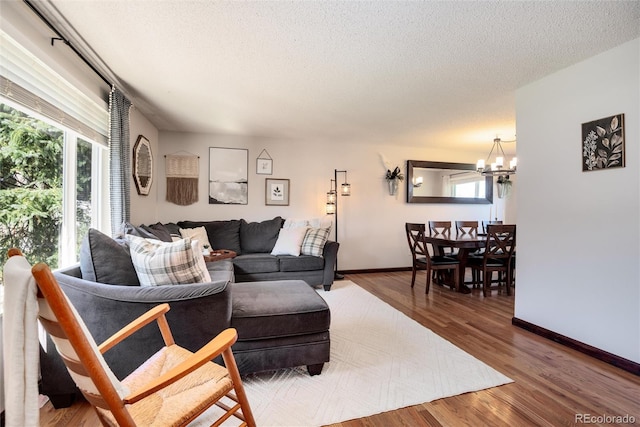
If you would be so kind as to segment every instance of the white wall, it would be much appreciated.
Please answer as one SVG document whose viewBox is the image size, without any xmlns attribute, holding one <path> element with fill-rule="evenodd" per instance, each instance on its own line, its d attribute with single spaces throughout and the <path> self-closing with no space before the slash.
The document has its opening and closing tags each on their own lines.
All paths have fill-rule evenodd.
<svg viewBox="0 0 640 427">
<path fill-rule="evenodd" d="M 635 362 L 640 362 L 640 169 L 639 165 L 640 73 L 639 61 L 640 39 L 632 41 L 528 85 L 517 91 L 518 185 L 517 203 L 518 213 L 517 290 L 515 304 L 515 317 Z M 581 124 L 620 113 L 625 113 L 626 167 L 602 171 L 582 172 L 581 159 Z"/>
<path fill-rule="evenodd" d="M 395 196 L 389 196 L 381 154 L 394 166 L 399 165 L 405 173 L 407 159 L 475 163 L 478 158 L 484 158 L 486 153 L 463 153 L 436 151 L 421 147 L 405 147 L 394 145 L 373 145 L 357 142 L 342 145 L 331 141 L 284 141 L 247 137 L 186 133 L 160 132 L 157 160 L 157 179 L 153 184 L 158 193 L 158 203 L 154 216 L 149 212 L 141 212 L 137 218 L 142 222 L 193 220 L 210 220 L 243 218 L 249 221 L 259 221 L 272 218 L 279 215 L 286 218 L 323 216 L 326 196 L 335 169 L 348 171 L 348 180 L 352 187 L 352 196 L 338 199 L 339 250 L 339 269 L 366 269 L 404 267 L 409 266 L 411 260 L 404 233 L 404 222 L 425 222 L 429 220 L 487 220 L 491 208 L 495 217 L 496 208 L 485 205 L 406 204 L 405 180 Z M 209 147 L 249 148 L 249 205 L 209 205 L 207 191 Z M 186 151 L 200 156 L 199 203 L 185 207 L 165 202 L 166 186 L 164 155 Z M 290 179 L 290 206 L 265 206 L 265 181 L 267 177 Z M 255 175 L 256 158 L 265 147 L 274 160 L 273 176 Z M 339 174 L 338 179 L 340 185 L 345 175 Z M 505 215 L 500 211 L 499 220 Z"/>
</svg>

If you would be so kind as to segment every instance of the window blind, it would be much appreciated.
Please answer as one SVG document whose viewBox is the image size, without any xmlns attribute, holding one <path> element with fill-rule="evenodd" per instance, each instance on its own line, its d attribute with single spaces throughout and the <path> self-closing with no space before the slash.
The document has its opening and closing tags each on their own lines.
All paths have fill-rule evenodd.
<svg viewBox="0 0 640 427">
<path fill-rule="evenodd" d="M 108 104 L 100 105 L 70 84 L 45 64 L 21 46 L 5 33 L 0 30 L 0 95 L 17 104 L 25 107 L 70 129 L 75 131 L 89 139 L 108 146 L 109 124 Z"/>
</svg>

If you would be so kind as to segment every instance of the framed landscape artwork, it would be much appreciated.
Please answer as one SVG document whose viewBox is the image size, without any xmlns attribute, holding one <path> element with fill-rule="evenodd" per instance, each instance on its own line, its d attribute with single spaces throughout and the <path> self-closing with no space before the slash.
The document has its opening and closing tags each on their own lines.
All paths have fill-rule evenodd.
<svg viewBox="0 0 640 427">
<path fill-rule="evenodd" d="M 582 124 L 582 171 L 589 171 L 625 167 L 624 114 L 620 114 L 608 117 Z"/>
<path fill-rule="evenodd" d="M 210 147 L 209 182 L 209 204 L 239 204 L 246 205 L 248 202 L 248 149 L 241 149 Z"/>
<path fill-rule="evenodd" d="M 290 188 L 289 190 L 290 180 L 288 179 L 273 179 L 267 178 L 265 181 L 265 204 L 268 205 L 289 206 L 289 198 Z"/>
</svg>

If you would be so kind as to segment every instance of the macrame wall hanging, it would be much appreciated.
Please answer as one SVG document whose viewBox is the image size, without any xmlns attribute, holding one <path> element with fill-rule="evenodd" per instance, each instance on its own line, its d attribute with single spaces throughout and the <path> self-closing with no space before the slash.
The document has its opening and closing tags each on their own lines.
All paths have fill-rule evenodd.
<svg viewBox="0 0 640 427">
<path fill-rule="evenodd" d="M 199 156 L 193 155 L 173 154 L 165 156 L 166 162 L 166 174 L 167 180 L 166 201 L 183 206 L 190 205 L 198 201 L 199 163 Z"/>
</svg>

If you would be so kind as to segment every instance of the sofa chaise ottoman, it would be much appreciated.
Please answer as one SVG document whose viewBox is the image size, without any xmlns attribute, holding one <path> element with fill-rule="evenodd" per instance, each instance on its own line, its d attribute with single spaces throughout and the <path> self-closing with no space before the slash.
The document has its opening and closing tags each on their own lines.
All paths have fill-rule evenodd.
<svg viewBox="0 0 640 427">
<path fill-rule="evenodd" d="M 324 363 L 329 361 L 330 343 L 329 329 L 331 317 L 329 308 L 326 302 L 316 291 L 301 280 L 286 280 L 267 282 L 244 282 L 232 284 L 232 307 L 231 326 L 237 330 L 239 338 L 232 348 L 241 373 L 257 372 L 278 369 L 284 366 L 290 367 L 306 365 L 310 375 L 320 374 Z"/>
<path fill-rule="evenodd" d="M 54 276 L 98 343 L 102 342 L 123 326 L 156 305 L 167 302 L 171 307 L 166 316 L 172 329 L 176 343 L 195 352 L 222 330 L 232 326 L 238 330 L 239 339 L 232 348 L 241 374 L 306 365 L 310 375 L 320 374 L 324 363 L 329 361 L 330 339 L 329 333 L 330 313 L 326 302 L 312 287 L 302 280 L 272 281 L 233 283 L 233 264 L 229 261 L 219 261 L 206 264 L 213 281 L 206 283 L 149 287 L 115 285 L 94 282 L 83 279 L 79 265 L 53 272 Z M 105 359 L 118 378 L 124 378 L 162 346 L 162 338 L 158 328 L 148 326 L 104 354 Z M 76 388 L 49 338 L 47 344 L 41 350 L 41 374 L 40 393 L 48 396 L 55 408 L 68 407 L 77 393 Z"/>
</svg>

